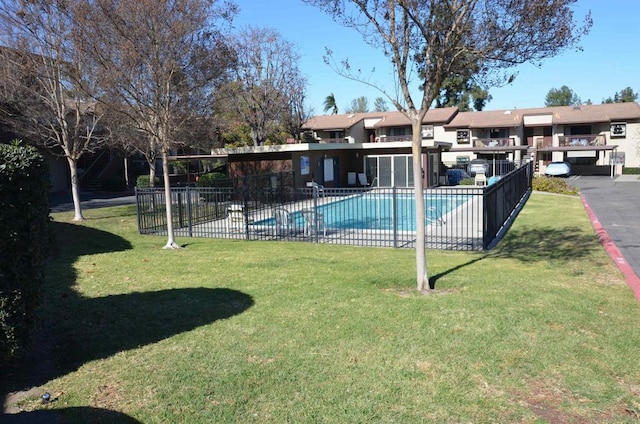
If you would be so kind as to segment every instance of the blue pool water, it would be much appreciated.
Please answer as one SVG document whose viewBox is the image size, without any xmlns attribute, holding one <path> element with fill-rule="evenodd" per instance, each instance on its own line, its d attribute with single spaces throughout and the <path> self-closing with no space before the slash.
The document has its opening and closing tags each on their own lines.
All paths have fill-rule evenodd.
<svg viewBox="0 0 640 424">
<path fill-rule="evenodd" d="M 399 231 L 415 231 L 415 200 L 413 196 L 409 195 L 396 196 L 395 207 L 395 214 L 393 196 L 389 195 L 367 193 L 367 194 L 353 196 L 345 199 L 318 206 L 318 212 L 322 214 L 326 228 L 389 230 L 393 230 L 394 226 Z M 469 197 L 464 195 L 437 196 L 425 195 L 426 225 L 441 222 L 442 217 L 449 212 L 467 201 Z M 305 222 L 300 212 L 294 212 L 296 227 L 302 228 Z M 266 222 L 273 224 L 273 219 Z"/>
<path fill-rule="evenodd" d="M 365 194 L 318 207 L 318 211 L 323 214 L 327 227 L 340 228 L 391 230 L 395 227 L 400 231 L 415 231 L 415 199 L 411 196 L 396 196 L 395 213 L 393 206 L 393 197 L 388 195 Z M 447 213 L 467 200 L 466 196 L 425 196 L 426 225 L 435 222 Z"/>
</svg>

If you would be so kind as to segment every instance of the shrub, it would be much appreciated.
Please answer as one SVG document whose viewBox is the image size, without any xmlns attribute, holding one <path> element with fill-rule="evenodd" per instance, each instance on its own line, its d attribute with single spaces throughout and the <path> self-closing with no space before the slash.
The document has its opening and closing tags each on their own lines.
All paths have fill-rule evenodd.
<svg viewBox="0 0 640 424">
<path fill-rule="evenodd" d="M 197 187 L 210 187 L 223 188 L 232 187 L 232 182 L 225 174 L 217 172 L 200 175 L 197 181 Z"/>
<path fill-rule="evenodd" d="M 8 362 L 16 357 L 24 348 L 28 340 L 29 331 L 33 324 L 34 312 L 39 300 L 39 292 L 44 280 L 44 270 L 52 235 L 49 214 L 49 194 L 50 190 L 49 173 L 44 158 L 32 147 L 22 147 L 15 143 L 11 145 L 0 145 L 0 193 L 2 193 L 3 206 L 0 210 L 0 286 L 0 364 Z"/>
<path fill-rule="evenodd" d="M 640 174 L 640 168 L 623 167 L 622 172 L 622 174 L 626 174 L 635 175 Z"/>
<path fill-rule="evenodd" d="M 136 186 L 140 188 L 147 188 L 151 187 L 150 183 L 150 179 L 149 175 L 139 175 L 136 180 Z M 154 178 L 156 187 L 160 186 L 160 180 L 159 176 Z"/>
<path fill-rule="evenodd" d="M 579 193 L 578 189 L 568 184 L 564 179 L 556 177 L 549 177 L 540 175 L 536 175 L 533 179 L 533 190 L 538 191 L 562 194 L 571 195 L 578 195 Z"/>
</svg>

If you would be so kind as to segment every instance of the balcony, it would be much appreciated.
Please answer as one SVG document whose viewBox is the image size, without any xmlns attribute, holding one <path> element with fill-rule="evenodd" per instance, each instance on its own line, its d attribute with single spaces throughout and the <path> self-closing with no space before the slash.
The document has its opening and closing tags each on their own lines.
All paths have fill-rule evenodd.
<svg viewBox="0 0 640 424">
<path fill-rule="evenodd" d="M 489 148 L 502 147 L 507 147 L 514 146 L 514 140 L 510 138 L 490 138 L 486 139 L 474 138 L 473 141 L 473 147 L 485 147 Z"/>
<path fill-rule="evenodd" d="M 585 147 L 602 146 L 606 145 L 606 137 L 603 135 L 571 135 L 567 136 L 559 136 L 559 147 Z"/>
</svg>

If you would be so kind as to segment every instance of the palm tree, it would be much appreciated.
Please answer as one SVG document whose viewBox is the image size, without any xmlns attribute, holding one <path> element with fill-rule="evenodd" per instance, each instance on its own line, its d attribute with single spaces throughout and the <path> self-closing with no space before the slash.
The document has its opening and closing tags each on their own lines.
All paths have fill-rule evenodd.
<svg viewBox="0 0 640 424">
<path fill-rule="evenodd" d="M 329 94 L 324 101 L 324 112 L 331 110 L 332 115 L 333 114 L 338 114 L 338 107 L 333 93 Z"/>
</svg>

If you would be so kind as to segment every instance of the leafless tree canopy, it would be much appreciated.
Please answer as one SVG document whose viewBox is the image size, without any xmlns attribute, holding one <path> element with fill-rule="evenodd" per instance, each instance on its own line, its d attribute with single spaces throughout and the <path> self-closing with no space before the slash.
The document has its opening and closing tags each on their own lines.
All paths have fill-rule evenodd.
<svg viewBox="0 0 640 424">
<path fill-rule="evenodd" d="M 19 135 L 49 148 L 52 153 L 64 156 L 68 160 L 75 210 L 75 220 L 83 219 L 79 201 L 78 173 L 77 164 L 82 155 L 94 151 L 104 144 L 106 132 L 100 127 L 103 111 L 82 89 L 83 84 L 87 88 L 91 85 L 82 80 L 83 74 L 78 61 L 78 50 L 71 35 L 74 24 L 73 12 L 78 3 L 74 1 L 35 0 L 31 1 L 9 1 L 0 3 L 0 27 L 4 45 L 0 50 L 2 85 L 2 116 L 9 127 Z"/>
<path fill-rule="evenodd" d="M 200 0 L 140 0 L 133 2 L 123 2 L 115 0 L 87 0 L 77 18 L 80 23 L 76 37 L 86 40 L 83 58 L 94 72 L 92 79 L 99 82 L 100 91 L 95 96 L 111 110 L 126 115 L 136 126 L 139 131 L 146 134 L 166 148 L 177 143 L 185 143 L 190 140 L 178 137 L 187 135 L 186 127 L 196 118 L 209 117 L 215 87 L 226 78 L 228 68 L 233 59 L 225 38 L 216 24 L 224 23 L 235 9 L 227 4 Z"/>
<path fill-rule="evenodd" d="M 265 141 L 267 134 L 279 124 L 291 118 L 292 112 L 298 114 L 303 113 L 300 106 L 304 100 L 299 97 L 304 91 L 306 83 L 298 68 L 299 56 L 293 44 L 283 38 L 275 30 L 266 28 L 248 28 L 239 35 L 235 43 L 237 58 L 233 80 L 228 88 L 233 94 L 236 111 L 249 126 L 254 145 L 259 146 Z"/>
</svg>

